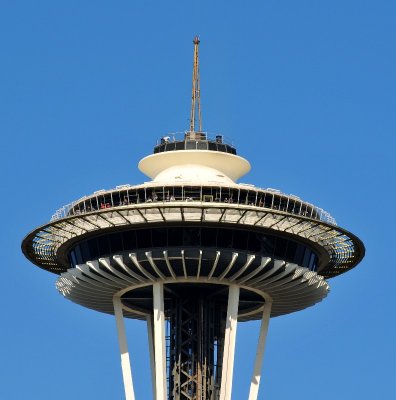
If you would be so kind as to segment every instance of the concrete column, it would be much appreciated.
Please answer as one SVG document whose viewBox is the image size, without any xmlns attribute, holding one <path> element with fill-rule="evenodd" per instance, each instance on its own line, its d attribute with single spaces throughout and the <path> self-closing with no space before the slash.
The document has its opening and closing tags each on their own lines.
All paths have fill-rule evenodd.
<svg viewBox="0 0 396 400">
<path fill-rule="evenodd" d="M 146 318 L 147 323 L 148 343 L 149 347 L 150 363 L 151 371 L 152 385 L 153 399 L 156 400 L 156 389 L 155 368 L 155 359 L 154 348 L 153 327 L 153 316 L 149 314 Z"/>
<path fill-rule="evenodd" d="M 270 315 L 271 313 L 272 301 L 266 300 L 262 316 L 260 331 L 255 360 L 254 369 L 251 381 L 249 396 L 248 400 L 257 400 L 258 398 L 259 387 L 261 376 L 261 372 L 265 347 L 265 344 L 268 330 Z"/>
<path fill-rule="evenodd" d="M 125 396 L 126 400 L 135 400 L 133 385 L 131 368 L 129 355 L 126 337 L 125 328 L 123 317 L 122 306 L 120 298 L 115 296 L 113 300 L 114 309 L 118 334 L 118 338 L 120 350 L 121 358 L 121 365 L 123 377 Z"/>
<path fill-rule="evenodd" d="M 221 386 L 220 393 L 220 400 L 231 400 L 232 389 L 233 371 L 235 350 L 236 338 L 237 322 L 240 288 L 236 285 L 230 285 L 229 290 L 226 325 L 225 333 L 224 348 L 222 368 Z"/>
<path fill-rule="evenodd" d="M 155 365 L 156 395 L 156 400 L 166 400 L 167 389 L 166 372 L 166 359 L 165 336 L 165 322 L 164 299 L 164 287 L 163 283 L 153 283 L 153 300 L 154 322 L 154 343 Z"/>
</svg>

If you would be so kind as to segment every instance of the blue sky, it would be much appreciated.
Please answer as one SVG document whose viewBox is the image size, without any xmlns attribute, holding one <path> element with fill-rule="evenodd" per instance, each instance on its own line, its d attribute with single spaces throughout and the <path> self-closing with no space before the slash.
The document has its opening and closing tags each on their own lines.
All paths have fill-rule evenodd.
<svg viewBox="0 0 396 400">
<path fill-rule="evenodd" d="M 326 300 L 313 308 L 271 321 L 259 399 L 357 399 L 390 398 L 394 390 L 395 350 L 394 285 L 396 277 L 392 250 L 395 246 L 393 200 L 395 195 L 396 57 L 396 3 L 392 0 L 274 1 L 169 1 L 72 1 L 64 2 L 15 0 L 0 3 L 0 113 L 2 190 L 2 291 L 3 316 L 0 332 L 0 399 L 123 399 L 123 391 L 114 318 L 82 308 L 62 298 L 54 289 L 55 276 L 32 266 L 20 253 L 21 239 L 33 228 L 48 221 L 55 209 L 93 191 L 126 183 L 137 184 L 146 179 L 135 167 L 140 158 L 151 152 L 156 139 L 169 132 L 188 129 L 193 36 L 200 34 L 201 88 L 204 130 L 223 133 L 252 164 L 252 170 L 242 181 L 293 193 L 331 212 L 341 226 L 358 235 L 366 245 L 366 258 L 356 269 L 330 281 L 331 292 Z M 233 399 L 246 399 L 258 327 L 257 323 L 239 324 Z M 129 321 L 127 325 L 137 400 L 148 399 L 149 376 L 144 323 Z"/>
</svg>

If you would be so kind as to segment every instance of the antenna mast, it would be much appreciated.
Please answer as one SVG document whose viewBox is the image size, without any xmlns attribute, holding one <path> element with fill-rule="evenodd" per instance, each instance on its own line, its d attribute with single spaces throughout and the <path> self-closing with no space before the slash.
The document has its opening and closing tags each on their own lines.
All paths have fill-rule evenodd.
<svg viewBox="0 0 396 400">
<path fill-rule="evenodd" d="M 200 40 L 198 36 L 196 36 L 193 41 L 194 45 L 193 75 L 192 80 L 192 101 L 190 121 L 190 135 L 196 133 L 195 128 L 197 116 L 198 113 L 198 122 L 199 128 L 198 132 L 202 132 L 201 106 L 200 105 L 200 88 L 199 65 L 199 46 Z"/>
</svg>

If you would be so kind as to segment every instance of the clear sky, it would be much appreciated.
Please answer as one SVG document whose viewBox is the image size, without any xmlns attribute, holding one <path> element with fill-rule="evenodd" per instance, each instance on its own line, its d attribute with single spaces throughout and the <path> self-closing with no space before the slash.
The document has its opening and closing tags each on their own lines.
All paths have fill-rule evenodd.
<svg viewBox="0 0 396 400">
<path fill-rule="evenodd" d="M 262 187 L 273 187 L 299 196 L 331 212 L 341 226 L 358 235 L 366 245 L 366 259 L 354 270 L 330 281 L 331 293 L 325 301 L 305 311 L 271 320 L 259 399 L 275 400 L 386 399 L 393 398 L 396 359 L 394 235 L 396 91 L 396 2 L 392 0 L 340 0 L 162 1 L 40 1 L 14 0 L 0 3 L 0 94 L 2 249 L 1 301 L 3 308 L 0 332 L 0 399 L 81 400 L 123 399 L 123 390 L 114 318 L 85 309 L 62 298 L 54 288 L 56 276 L 34 267 L 21 255 L 20 242 L 30 230 L 48 221 L 55 209 L 93 191 L 126 183 L 137 184 L 147 179 L 136 168 L 139 159 L 151 152 L 156 139 L 169 132 L 188 129 L 192 59 L 194 34 L 200 34 L 201 86 L 204 131 L 223 133 L 252 164 L 252 170 L 242 181 Z M 137 400 L 151 399 L 145 325 L 131 320 L 127 325 Z M 256 323 L 239 324 L 236 369 L 234 377 L 234 400 L 246 400 L 258 327 Z"/>
</svg>

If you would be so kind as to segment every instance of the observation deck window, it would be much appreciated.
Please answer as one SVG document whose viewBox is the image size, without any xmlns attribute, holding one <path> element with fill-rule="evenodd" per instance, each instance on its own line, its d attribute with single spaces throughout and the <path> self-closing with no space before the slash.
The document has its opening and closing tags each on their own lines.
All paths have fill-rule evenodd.
<svg viewBox="0 0 396 400">
<path fill-rule="evenodd" d="M 225 143 L 218 139 L 212 140 L 208 140 L 204 137 L 203 139 L 197 139 L 193 140 L 189 139 L 172 141 L 168 140 L 161 140 L 161 143 L 154 147 L 154 154 L 158 153 L 171 151 L 190 150 L 207 150 L 221 152 L 229 153 L 235 155 L 237 154 L 235 147 L 229 144 Z"/>
<path fill-rule="evenodd" d="M 121 252 L 137 251 L 141 249 L 150 250 L 167 248 L 169 256 L 174 248 L 192 249 L 202 248 L 215 250 L 224 249 L 247 252 L 286 260 L 316 271 L 318 258 L 315 252 L 307 246 L 290 239 L 266 233 L 249 231 L 242 229 L 233 229 L 221 227 L 178 226 L 162 228 L 143 228 L 121 232 L 110 233 L 87 239 L 74 246 L 69 253 L 69 262 L 74 267 L 79 264 L 102 257 Z"/>
</svg>

